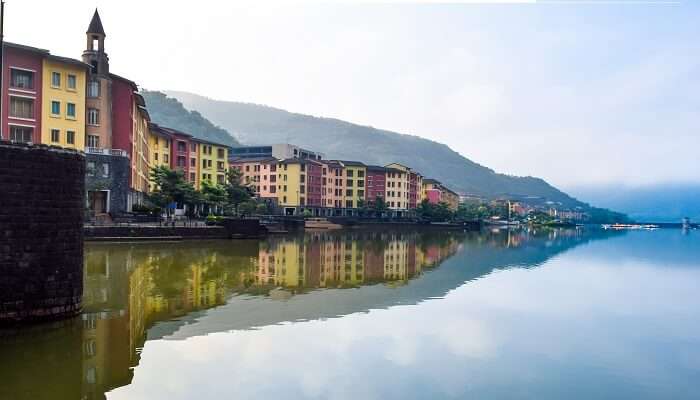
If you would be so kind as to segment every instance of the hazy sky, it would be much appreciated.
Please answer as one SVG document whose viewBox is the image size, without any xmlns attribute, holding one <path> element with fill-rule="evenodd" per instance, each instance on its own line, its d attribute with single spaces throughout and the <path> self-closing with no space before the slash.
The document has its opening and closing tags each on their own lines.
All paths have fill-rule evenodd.
<svg viewBox="0 0 700 400">
<path fill-rule="evenodd" d="M 390 4 L 335 2 L 330 3 L 199 1 L 63 1 L 7 0 L 5 33 L 7 40 L 49 49 L 55 54 L 79 58 L 85 44 L 84 34 L 95 7 L 99 7 L 106 33 L 112 72 L 134 79 L 144 88 L 184 90 L 220 99 L 259 103 L 319 116 L 327 116 L 433 139 L 447 144 L 469 158 L 504 173 L 540 176 L 563 188 L 600 183 L 644 184 L 662 182 L 700 182 L 700 1 L 659 2 L 587 1 L 528 4 Z"/>
</svg>

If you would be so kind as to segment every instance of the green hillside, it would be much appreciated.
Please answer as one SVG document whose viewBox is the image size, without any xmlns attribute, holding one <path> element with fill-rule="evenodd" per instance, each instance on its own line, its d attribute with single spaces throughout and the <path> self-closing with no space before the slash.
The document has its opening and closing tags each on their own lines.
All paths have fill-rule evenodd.
<svg viewBox="0 0 700 400">
<path fill-rule="evenodd" d="M 167 97 L 163 93 L 151 91 L 142 91 L 141 93 L 145 99 L 149 114 L 153 122 L 162 126 L 172 128 L 192 135 L 201 139 L 223 144 L 230 146 L 235 146 L 239 145 L 238 141 L 234 138 L 225 130 L 213 124 L 196 111 L 189 111 L 176 99 Z"/>
<path fill-rule="evenodd" d="M 467 159 L 443 144 L 421 138 L 354 124 L 335 119 L 313 117 L 270 107 L 245 103 L 212 100 L 202 96 L 181 92 L 165 92 L 181 101 L 187 109 L 199 111 L 203 116 L 229 131 L 243 144 L 292 143 L 326 153 L 328 158 L 349 159 L 380 165 L 392 162 L 404 163 L 413 167 L 426 176 L 438 179 L 459 192 L 479 195 L 491 198 L 500 196 L 537 197 L 571 206 L 586 206 L 537 177 L 519 177 L 501 174 Z"/>
</svg>

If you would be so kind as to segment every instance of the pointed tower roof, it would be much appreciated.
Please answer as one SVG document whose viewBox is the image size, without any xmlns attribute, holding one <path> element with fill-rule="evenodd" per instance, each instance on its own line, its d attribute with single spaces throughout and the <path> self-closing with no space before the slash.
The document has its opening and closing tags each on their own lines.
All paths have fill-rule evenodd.
<svg viewBox="0 0 700 400">
<path fill-rule="evenodd" d="M 95 9 L 95 11 L 87 31 L 86 33 L 94 33 L 101 34 L 106 36 L 106 35 L 103 28 L 100 17 L 97 9 Z"/>
</svg>

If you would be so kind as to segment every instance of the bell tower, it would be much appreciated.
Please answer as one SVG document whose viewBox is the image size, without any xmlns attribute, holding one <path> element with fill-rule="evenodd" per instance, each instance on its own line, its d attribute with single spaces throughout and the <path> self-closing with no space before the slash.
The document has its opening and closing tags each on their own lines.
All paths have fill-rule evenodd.
<svg viewBox="0 0 700 400">
<path fill-rule="evenodd" d="M 109 75 L 109 60 L 107 55 L 105 52 L 105 39 L 106 35 L 104 31 L 98 11 L 96 9 L 86 33 L 87 40 L 86 49 L 83 53 L 82 57 L 83 61 L 91 66 L 91 75 L 105 76 Z"/>
</svg>

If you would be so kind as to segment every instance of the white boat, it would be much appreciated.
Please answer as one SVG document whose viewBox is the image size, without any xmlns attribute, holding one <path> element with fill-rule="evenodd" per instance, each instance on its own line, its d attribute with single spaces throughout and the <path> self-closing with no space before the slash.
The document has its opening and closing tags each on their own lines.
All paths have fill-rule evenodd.
<svg viewBox="0 0 700 400">
<path fill-rule="evenodd" d="M 333 223 L 329 221 L 325 218 L 307 218 L 305 221 L 305 229 L 339 229 L 343 227 L 338 224 Z"/>
</svg>

